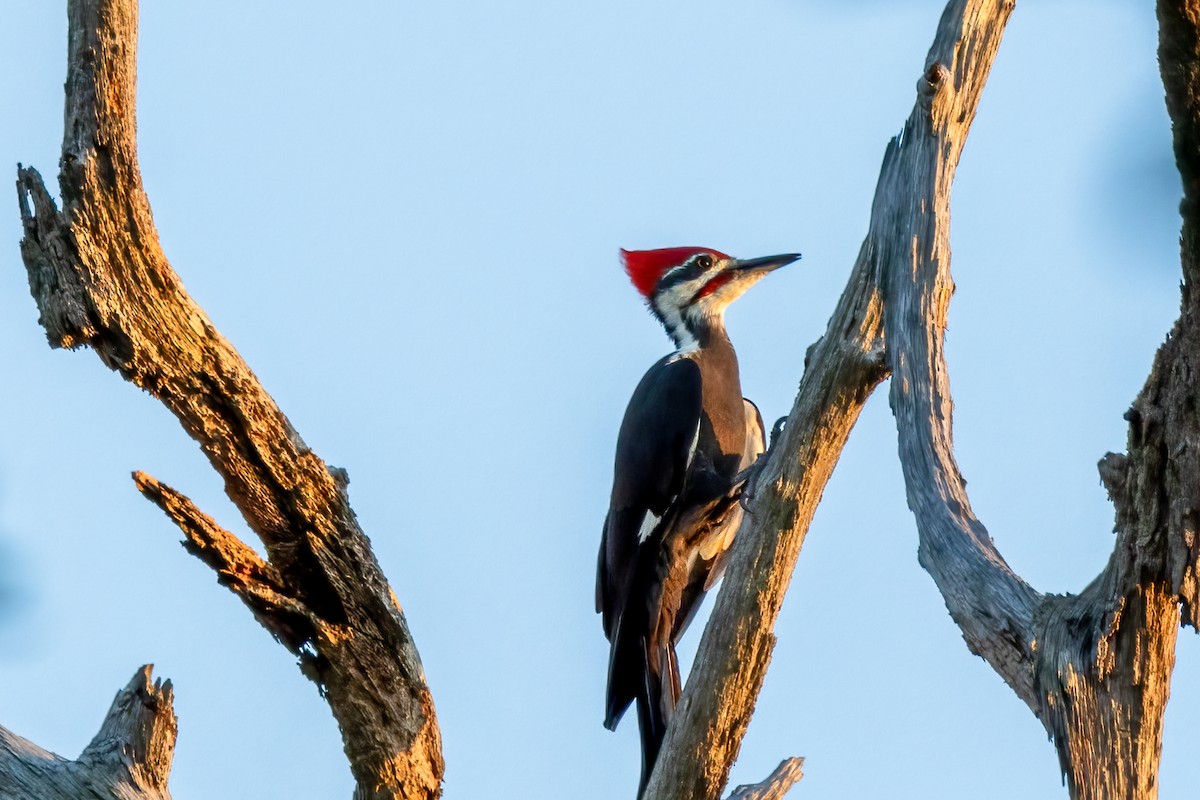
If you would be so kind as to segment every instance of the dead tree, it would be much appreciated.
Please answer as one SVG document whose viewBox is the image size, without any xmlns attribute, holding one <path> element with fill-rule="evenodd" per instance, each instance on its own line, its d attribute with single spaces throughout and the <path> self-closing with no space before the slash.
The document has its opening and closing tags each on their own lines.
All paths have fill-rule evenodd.
<svg viewBox="0 0 1200 800">
<path fill-rule="evenodd" d="M 931 573 L 971 651 L 983 657 L 1042 721 L 1055 742 L 1073 799 L 1154 798 L 1162 727 L 1178 623 L 1196 621 L 1200 458 L 1197 406 L 1200 298 L 1193 285 L 1200 266 L 1200 0 L 1160 0 L 1160 60 L 1184 188 L 1182 313 L 1130 412 L 1129 452 L 1103 458 L 1099 470 L 1116 508 L 1117 543 L 1106 570 L 1078 595 L 1042 595 L 1011 571 L 972 511 L 952 451 L 952 408 L 942 344 L 950 296 L 949 211 L 954 172 L 1014 0 L 950 0 L 918 82 L 915 106 L 901 133 L 888 145 L 864 244 L 825 335 L 810 349 L 796 404 L 759 480 L 723 586 L 646 797 L 720 798 L 772 655 L 774 622 L 821 494 L 866 398 L 888 376 L 908 497 L 918 525 L 921 564 Z M 160 249 L 136 161 L 135 114 L 136 0 L 69 0 L 70 40 L 59 210 L 35 169 L 18 169 L 23 255 L 43 326 L 52 347 L 90 346 L 106 365 L 161 400 L 199 444 L 268 555 L 263 559 L 174 490 L 139 472 L 136 486 L 182 529 L 188 546 L 299 661 L 302 671 L 320 687 L 338 721 L 360 798 L 437 798 L 443 769 L 437 717 L 405 619 L 347 502 L 344 475 L 312 454 L 244 362 L 187 294 Z M 144 668 L 118 697 L 100 733 L 77 762 L 68 762 L 0 729 L 0 794 L 68 798 L 80 780 L 118 797 L 165 797 L 175 728 L 169 683 L 152 685 Z M 762 786 L 738 788 L 737 798 L 780 797 L 799 777 L 799 760 L 789 760 Z"/>
<path fill-rule="evenodd" d="M 319 686 L 338 722 L 360 799 L 438 796 L 443 772 L 440 737 L 432 700 L 406 620 L 349 505 L 344 474 L 329 467 L 309 449 L 242 359 L 188 295 L 160 248 L 138 167 L 135 122 L 137 9 L 136 0 L 71 0 L 65 132 L 59 180 L 63 207 L 58 210 L 35 169 L 19 169 L 18 183 L 25 234 L 21 247 L 42 324 L 52 347 L 91 347 L 104 364 L 160 400 L 175 415 L 225 481 L 225 490 L 266 548 L 265 560 L 174 490 L 143 474 L 134 475 L 138 488 L 180 526 L 192 553 L 208 564 L 274 637 L 298 658 L 303 672 Z"/>
</svg>

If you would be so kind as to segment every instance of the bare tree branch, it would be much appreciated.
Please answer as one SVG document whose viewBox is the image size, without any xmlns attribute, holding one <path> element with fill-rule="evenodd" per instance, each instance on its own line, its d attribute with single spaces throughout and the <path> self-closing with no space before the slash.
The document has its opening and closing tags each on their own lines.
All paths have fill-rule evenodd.
<svg viewBox="0 0 1200 800">
<path fill-rule="evenodd" d="M 956 166 L 983 85 L 1012 3 L 994 3 L 993 15 L 973 17 L 978 33 L 962 48 L 950 40 L 934 43 L 919 90 L 919 100 L 900 137 L 893 141 L 884 162 L 898 161 L 894 175 L 912 192 L 916 202 L 901 202 L 881 210 L 898 242 L 879 261 L 886 283 L 885 317 L 889 360 L 894 374 L 889 393 L 896 418 L 909 505 L 917 518 L 921 536 L 919 558 L 941 588 L 951 614 L 961 627 L 972 650 L 985 658 L 1026 703 L 1035 706 L 1028 637 L 1038 594 L 1008 568 L 972 511 L 952 450 L 950 392 L 944 363 L 943 336 L 953 284 L 949 276 L 950 247 L 949 232 L 950 192 Z M 913 287 L 924 277 L 928 290 L 920 293 Z M 952 28 L 943 18 L 942 32 Z"/>
<path fill-rule="evenodd" d="M 787 427 L 762 472 L 689 681 L 645 797 L 717 799 L 726 783 L 770 660 L 778 611 L 824 487 L 868 395 L 889 374 L 909 503 L 918 524 L 921 557 L 967 641 L 1038 715 L 1055 742 L 1073 799 L 1155 798 L 1162 728 L 1179 619 L 1196 625 L 1200 588 L 1200 418 L 1196 404 L 1200 368 L 1200 96 L 1200 0 L 1159 0 L 1160 60 L 1184 188 L 1182 313 L 1130 412 L 1128 453 L 1105 456 L 1099 470 L 1116 508 L 1116 547 L 1104 572 L 1077 596 L 1041 595 L 1011 571 L 973 511 L 952 451 L 952 404 L 942 342 L 951 294 L 949 215 L 952 178 L 1014 0 L 951 0 L 943 14 L 909 120 L 886 152 L 865 242 L 825 334 L 813 348 Z M 69 0 L 69 63 L 59 211 L 35 169 L 17 170 L 23 257 L 51 346 L 91 346 L 105 364 L 162 401 L 203 450 L 268 555 L 264 559 L 173 489 L 139 472 L 137 486 L 182 528 L 186 544 L 293 654 L 324 693 L 339 723 L 360 799 L 438 797 L 443 767 L 434 707 L 406 621 L 348 504 L 346 475 L 313 455 L 235 350 L 188 295 L 160 249 L 137 163 L 135 125 L 137 7 L 134 0 Z M 146 667 L 118 697 L 99 734 L 76 762 L 68 762 L 0 728 L 0 794 L 75 797 L 164 797 L 175 735 L 170 683 L 151 686 Z M 799 779 L 800 761 L 792 759 L 761 785 L 739 788 L 733 799 L 780 797 Z"/>
<path fill-rule="evenodd" d="M 317 631 L 323 624 L 322 620 L 298 599 L 292 596 L 279 573 L 248 546 L 216 524 L 186 497 L 144 473 L 133 474 L 139 491 L 163 510 L 182 530 L 186 537 L 183 543 L 186 549 L 215 571 L 219 581 L 242 599 L 262 625 L 300 659 L 301 667 L 307 672 L 315 668 L 315 654 L 308 644 L 319 637 Z"/>
<path fill-rule="evenodd" d="M 1183 198 L 1180 207 L 1182 222 L 1180 245 L 1183 277 L 1180 320 L 1162 350 L 1177 349 L 1183 352 L 1172 356 L 1173 367 L 1161 370 L 1183 385 L 1175 387 L 1179 394 L 1167 397 L 1177 405 L 1171 424 L 1176 433 L 1169 452 L 1173 460 L 1196 458 L 1200 447 L 1193 427 L 1181 428 L 1191 415 L 1195 396 L 1196 317 L 1198 304 L 1197 288 L 1200 277 L 1200 0 L 1159 0 L 1157 7 L 1160 29 L 1159 58 L 1167 108 L 1171 118 L 1175 159 L 1182 180 Z M 1169 557 L 1168 572 L 1183 604 L 1183 619 L 1195 628 L 1200 620 L 1200 537 L 1185 535 L 1200 528 L 1195 515 L 1196 500 L 1186 490 L 1197 485 L 1190 461 L 1186 469 L 1171 477 L 1173 492 L 1170 515 L 1173 534 L 1168 537 Z M 1155 414 L 1139 409 L 1142 397 L 1129 413 L 1132 439 L 1134 424 L 1145 425 Z M 1117 469 L 1116 489 L 1129 489 L 1129 477 Z M 1150 395 L 1150 378 L 1142 396 Z M 1126 460 L 1117 460 L 1121 467 L 1129 466 Z M 1156 360 L 1155 373 L 1160 371 Z"/>
<path fill-rule="evenodd" d="M 168 781 L 177 733 L 177 722 L 172 705 L 173 692 L 170 681 L 151 683 L 152 668 L 147 665 L 137 671 L 128 685 L 117 694 L 97 734 L 76 761 L 68 761 L 0 727 L 0 797 L 51 800 L 169 800 Z"/>
<path fill-rule="evenodd" d="M 743 785 L 736 788 L 726 800 L 781 800 L 793 786 L 802 779 L 804 759 L 800 758 L 790 758 L 784 760 L 769 777 L 759 784 Z"/>
<path fill-rule="evenodd" d="M 225 480 L 226 491 L 265 546 L 268 560 L 256 563 L 234 539 L 168 489 L 144 480 L 141 486 L 185 528 L 194 553 L 200 555 L 290 649 L 307 653 L 301 667 L 320 687 L 338 721 L 360 799 L 438 797 L 443 766 L 434 707 L 408 626 L 349 504 L 345 472 L 328 467 L 306 445 L 242 359 L 189 296 L 161 250 L 137 164 L 135 124 L 137 4 L 135 0 L 71 0 L 66 115 L 60 178 L 63 208 L 57 211 L 36 170 L 19 169 L 18 184 L 25 235 L 21 249 L 42 322 L 52 347 L 91 346 L 105 364 L 158 398 L 173 412 Z"/>
<path fill-rule="evenodd" d="M 1077 596 L 1040 595 L 1009 570 L 982 524 L 973 516 L 951 449 L 952 406 L 942 344 L 952 282 L 949 271 L 949 175 L 935 175 L 939 195 L 910 220 L 913 248 L 887 265 L 886 332 L 894 374 L 891 397 L 896 416 L 909 501 L 918 523 L 922 564 L 931 572 L 971 650 L 983 656 L 1037 714 L 1055 742 L 1072 799 L 1156 798 L 1164 710 L 1169 691 L 1181 601 L 1190 622 L 1195 619 L 1197 552 L 1196 523 L 1200 516 L 1200 422 L 1194 410 L 1200 364 L 1199 299 L 1193 289 L 1198 262 L 1196 193 L 1200 154 L 1200 4 L 1160 1 L 1160 60 L 1175 132 L 1176 153 L 1185 188 L 1182 257 L 1185 277 L 1181 318 L 1158 354 L 1146 385 L 1130 410 L 1129 453 L 1107 455 L 1100 463 L 1100 475 L 1116 507 L 1117 542 L 1105 571 Z M 932 128 L 913 127 L 913 133 L 955 145 L 958 114 L 932 114 Z"/>
<path fill-rule="evenodd" d="M 812 516 L 856 419 L 871 392 L 890 372 L 883 358 L 883 305 L 878 280 L 880 267 L 915 250 L 913 220 L 942 198 L 948 204 L 949 184 L 1012 5 L 1012 0 L 951 0 L 943 14 L 918 92 L 918 100 L 904 133 L 888 147 L 873 203 L 870 228 L 847 287 L 823 337 L 810 351 L 808 364 L 782 440 L 767 463 L 734 548 L 726 577 L 702 639 L 696 661 L 647 789 L 646 798 L 719 798 L 747 727 L 775 642 L 772 631 Z M 934 124 L 954 127 L 954 137 L 937 139 L 929 134 Z"/>
</svg>

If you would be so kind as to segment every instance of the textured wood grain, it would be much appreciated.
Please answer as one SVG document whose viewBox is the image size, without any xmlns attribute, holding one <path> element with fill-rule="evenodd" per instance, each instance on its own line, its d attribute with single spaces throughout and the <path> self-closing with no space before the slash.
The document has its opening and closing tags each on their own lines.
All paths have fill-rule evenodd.
<svg viewBox="0 0 1200 800">
<path fill-rule="evenodd" d="M 813 348 L 787 427 L 764 469 L 686 689 L 646 795 L 650 798 L 718 798 L 727 781 L 774 646 L 772 629 L 816 505 L 865 399 L 888 374 L 910 507 L 917 521 L 921 563 L 931 574 L 971 650 L 984 658 L 1038 716 L 1055 742 L 1073 799 L 1155 798 L 1161 736 L 1179 620 L 1197 621 L 1200 496 L 1200 386 L 1200 295 L 1195 288 L 1200 262 L 1200 2 L 1159 0 L 1160 61 L 1184 191 L 1181 314 L 1130 411 L 1128 452 L 1104 457 L 1099 470 L 1116 509 L 1116 547 L 1104 572 L 1078 595 L 1042 595 L 1011 571 L 972 508 L 953 454 L 951 397 L 942 341 L 950 296 L 949 188 L 1013 2 L 952 0 L 941 19 L 907 124 L 887 149 L 865 243 L 825 334 Z M 237 353 L 190 298 L 161 251 L 137 165 L 134 112 L 137 8 L 133 0 L 71 0 L 66 115 L 58 210 L 35 169 L 18 170 L 24 258 L 47 338 L 54 347 L 90 346 L 105 364 L 161 400 L 200 445 L 268 554 L 264 559 L 171 488 L 138 473 L 136 485 L 186 533 L 187 545 L 292 653 L 326 696 L 340 726 L 360 798 L 432 798 L 441 793 L 442 753 L 432 701 L 408 627 L 347 501 L 345 474 L 313 455 Z M 72 763 L 0 729 L 0 796 L 164 798 L 175 730 L 170 684 L 151 685 L 147 668 L 120 694 L 95 741 Z"/>
<path fill-rule="evenodd" d="M 1200 421 L 1196 413 L 1200 350 L 1194 281 L 1197 263 L 1195 194 L 1200 163 L 1197 4 L 1160 1 L 1160 60 L 1175 132 L 1176 155 L 1184 181 L 1182 254 L 1184 278 L 1181 318 L 1155 359 L 1149 380 L 1125 417 L 1131 422 L 1127 454 L 1107 454 L 1099 469 L 1116 509 L 1116 546 L 1104 571 L 1078 595 L 1040 595 L 1011 571 L 971 508 L 952 450 L 952 406 L 943 348 L 946 313 L 953 286 L 949 270 L 949 185 L 952 175 L 931 176 L 939 191 L 932 202 L 908 215 L 913 247 L 887 265 L 885 329 L 894 376 L 891 391 L 910 506 L 918 523 L 921 561 L 935 580 L 970 649 L 987 660 L 1042 721 L 1055 744 L 1071 798 L 1099 800 L 1156 798 L 1164 710 L 1168 698 L 1181 601 L 1189 620 L 1194 620 L 1197 518 L 1200 513 Z M 959 147 L 961 113 L 953 110 L 953 93 L 943 100 L 937 96 L 953 85 L 949 73 L 934 82 L 929 119 L 911 119 L 903 140 L 935 138 L 946 148 Z M 939 103 L 950 103 L 949 113 L 937 114 Z"/>
<path fill-rule="evenodd" d="M 440 740 L 432 699 L 405 618 L 348 503 L 345 472 L 326 465 L 304 442 L 240 356 L 188 294 L 162 252 L 138 168 L 135 118 L 137 10 L 136 0 L 71 0 L 65 130 L 59 182 L 64 206 L 58 211 L 36 170 L 20 168 L 17 180 L 25 235 L 21 247 L 42 324 L 52 347 L 92 347 L 102 362 L 159 399 L 175 415 L 225 481 L 226 491 L 266 548 L 265 562 L 193 507 L 183 496 L 142 476 L 137 484 L 186 531 L 190 550 L 200 556 L 299 660 L 304 673 L 317 683 L 338 722 L 357 786 L 356 798 L 438 797 L 443 769 Z"/>
<path fill-rule="evenodd" d="M 795 784 L 802 780 L 804 759 L 800 758 L 790 758 L 784 760 L 765 780 L 757 784 L 739 786 L 730 794 L 727 800 L 781 800 Z"/>
<path fill-rule="evenodd" d="M 168 781 L 177 733 L 177 722 L 172 705 L 172 683 L 151 681 L 152 668 L 144 665 L 116 696 L 96 735 L 77 760 L 71 761 L 51 753 L 0 727 L 0 798 L 15 800 L 169 800 Z"/>
<path fill-rule="evenodd" d="M 897 185 L 875 212 L 893 232 L 893 246 L 879 257 L 885 284 L 885 322 L 889 361 L 893 372 L 889 397 L 896 418 L 900 453 L 909 506 L 917 519 L 920 536 L 919 561 L 935 579 L 972 650 L 986 659 L 1027 704 L 1034 705 L 1029 632 L 1039 595 L 1008 567 L 973 512 L 953 454 L 952 411 L 943 340 L 953 283 L 950 277 L 950 192 L 956 166 L 988 71 L 1013 4 L 1007 1 L 979 5 L 960 16 L 943 16 L 941 40 L 931 49 L 916 105 L 900 136 L 893 140 L 885 157 L 885 169 L 894 161 Z"/>
</svg>

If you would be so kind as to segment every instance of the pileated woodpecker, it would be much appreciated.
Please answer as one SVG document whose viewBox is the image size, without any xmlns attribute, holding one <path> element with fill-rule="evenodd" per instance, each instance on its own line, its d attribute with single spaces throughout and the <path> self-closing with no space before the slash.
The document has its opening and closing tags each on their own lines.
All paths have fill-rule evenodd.
<svg viewBox="0 0 1200 800">
<path fill-rule="evenodd" d="M 629 403 L 618 435 L 612 492 L 599 552 L 596 603 L 610 647 L 605 726 L 613 731 L 629 705 L 636 700 L 642 746 L 641 796 L 682 689 L 675 645 L 699 607 L 705 593 L 721 576 L 727 552 L 742 516 L 736 483 L 738 474 L 754 462 L 764 448 L 763 420 L 754 404 L 742 397 L 737 358 L 724 326 L 724 309 L 767 273 L 799 259 L 798 253 L 742 261 L 708 248 L 682 247 L 622 253 L 626 272 L 674 342 L 676 350 L 653 365 L 638 384 Z"/>
</svg>

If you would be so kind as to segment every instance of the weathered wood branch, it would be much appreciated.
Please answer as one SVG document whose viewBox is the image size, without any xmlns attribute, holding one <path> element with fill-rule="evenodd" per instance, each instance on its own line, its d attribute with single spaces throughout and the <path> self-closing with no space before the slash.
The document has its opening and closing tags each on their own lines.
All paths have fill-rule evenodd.
<svg viewBox="0 0 1200 800">
<path fill-rule="evenodd" d="M 191 549 L 254 610 L 256 617 L 292 651 L 302 653 L 303 672 L 317 683 L 338 721 L 360 798 L 438 797 L 443 769 L 439 731 L 420 659 L 401 610 L 350 507 L 346 475 L 312 453 L 236 351 L 189 296 L 161 250 L 137 163 L 135 119 L 137 0 L 70 0 L 66 120 L 59 180 L 64 207 L 58 210 L 35 169 L 18 169 L 19 202 L 25 234 L 21 248 L 43 327 L 53 347 L 91 346 L 105 364 L 165 403 L 224 479 L 226 491 L 266 548 L 266 562 L 172 491 L 146 478 L 138 484 L 184 528 Z"/>
<path fill-rule="evenodd" d="M 295 655 L 306 673 L 316 667 L 318 655 L 306 645 L 317 637 L 317 630 L 322 624 L 320 618 L 291 593 L 279 572 L 250 548 L 202 512 L 186 497 L 144 473 L 136 472 L 133 476 L 138 489 L 172 519 L 185 535 L 184 547 L 216 572 L 218 581 L 235 593 L 248 606 L 259 622 Z"/>
<path fill-rule="evenodd" d="M 763 781 L 757 784 L 738 786 L 726 800 L 781 800 L 795 784 L 802 779 L 804 758 L 787 758 Z"/>
<path fill-rule="evenodd" d="M 884 160 L 872 210 L 870 228 L 846 288 L 822 339 L 809 350 L 808 363 L 782 439 L 767 463 L 734 548 L 725 580 L 704 633 L 695 663 L 647 789 L 646 798 L 719 798 L 744 735 L 773 650 L 775 622 L 813 515 L 855 421 L 871 392 L 890 373 L 884 354 L 883 318 L 885 307 L 879 282 L 881 266 L 914 249 L 910 221 L 936 199 L 938 189 L 947 191 L 1012 4 L 1011 0 L 952 0 L 944 10 L 905 136 L 893 142 Z M 957 126 L 955 140 L 921 139 L 913 121 L 932 117 Z M 935 83 L 954 81 L 954 93 L 937 92 Z"/>
<path fill-rule="evenodd" d="M 129 684 L 117 694 L 97 734 L 76 761 L 68 761 L 0 727 L 0 797 L 51 800 L 169 800 L 168 781 L 176 741 L 177 723 L 172 704 L 173 693 L 170 681 L 151 681 L 152 668 L 144 665 L 133 677 Z"/>
<path fill-rule="evenodd" d="M 915 173 L 936 190 L 931 202 L 905 212 L 912 245 L 886 264 L 886 339 L 894 375 L 891 390 L 909 502 L 918 523 L 921 561 L 933 577 L 971 650 L 985 658 L 1038 716 L 1055 742 L 1072 799 L 1156 798 L 1163 719 L 1182 601 L 1191 620 L 1196 596 L 1196 520 L 1200 518 L 1200 422 L 1195 411 L 1200 348 L 1193 280 L 1197 264 L 1195 191 L 1200 163 L 1200 81 L 1197 3 L 1159 2 L 1161 29 L 1160 59 L 1175 131 L 1177 158 L 1185 183 L 1183 254 L 1185 280 L 1181 318 L 1157 356 L 1148 382 L 1126 417 L 1130 423 L 1129 454 L 1105 456 L 1099 470 L 1116 508 L 1116 547 L 1103 573 L 1078 595 L 1041 595 L 1011 572 L 972 510 L 952 452 L 952 408 L 943 344 L 946 316 L 953 285 L 949 269 L 949 191 L 953 173 Z M 912 117 L 899 146 L 916 139 L 943 148 L 961 148 L 963 113 L 954 110 L 960 90 L 956 72 L 931 73 L 929 112 Z"/>
<path fill-rule="evenodd" d="M 894 373 L 889 394 L 897 422 L 901 460 L 910 504 L 921 531 L 919 557 L 942 590 L 952 617 L 960 624 L 972 649 L 986 659 L 1027 704 L 1035 705 L 1028 636 L 1039 595 L 1010 570 L 973 513 L 952 450 L 950 393 L 944 361 L 943 336 L 953 285 L 949 275 L 950 251 L 949 227 L 950 193 L 957 162 L 977 106 L 979 93 L 1012 7 L 1012 2 L 994 2 L 987 13 L 974 16 L 975 37 L 968 47 L 951 46 L 951 41 L 937 43 L 928 55 L 925 75 L 918 85 L 918 101 L 900 136 L 891 142 L 884 162 L 897 164 L 893 173 L 916 200 L 876 209 L 898 245 L 881 254 L 880 267 L 886 287 L 884 306 L 889 362 Z M 923 279 L 929 291 L 915 289 Z"/>
<path fill-rule="evenodd" d="M 1116 510 L 1117 545 L 1104 572 L 1077 596 L 1041 595 L 1011 571 L 972 509 L 952 451 L 952 404 L 942 342 L 952 283 L 949 241 L 950 188 L 961 151 L 1013 2 L 1009 0 L 954 0 L 945 9 L 905 131 L 887 149 L 865 243 L 826 333 L 813 349 L 785 433 L 762 474 L 696 663 L 646 797 L 719 798 L 748 723 L 774 646 L 773 627 L 813 513 L 854 423 L 870 392 L 889 374 L 909 503 L 918 522 L 921 563 L 929 570 L 972 651 L 984 657 L 1042 721 L 1054 739 L 1073 799 L 1154 798 L 1162 729 L 1180 612 L 1194 626 L 1199 615 L 1200 423 L 1197 406 L 1200 227 L 1200 1 L 1159 0 L 1160 60 L 1184 188 L 1181 315 L 1131 410 L 1128 453 L 1106 455 L 1099 468 Z M 18 170 L 18 196 L 25 233 L 21 249 L 47 336 L 54 347 L 92 346 L 104 363 L 161 400 L 202 448 L 267 553 L 265 560 L 171 488 L 139 473 L 137 486 L 184 530 L 186 544 L 300 661 L 302 668 L 323 690 L 338 721 L 361 798 L 437 797 L 443 768 L 432 702 L 405 619 L 348 504 L 345 475 L 313 455 L 237 353 L 188 295 L 161 251 L 138 170 L 134 118 L 137 7 L 133 0 L 72 0 L 60 212 L 34 169 Z M 146 669 L 119 696 L 97 739 L 72 763 L 0 729 L 0 794 L 70 797 L 112 796 L 164 797 L 175 731 L 170 685 L 152 686 Z M 797 764 L 751 791 L 733 797 L 781 797 L 800 772 Z M 94 791 L 75 788 L 86 777 Z"/>
<path fill-rule="evenodd" d="M 1168 567 L 1173 587 L 1180 595 L 1184 620 L 1195 628 L 1200 624 L 1200 538 L 1193 534 L 1200 526 L 1195 510 L 1199 501 L 1187 491 L 1199 485 L 1195 459 L 1200 458 L 1200 443 L 1196 439 L 1196 378 L 1197 338 L 1200 276 L 1200 0 L 1159 0 L 1157 7 L 1160 26 L 1159 58 L 1167 108 L 1172 122 L 1174 152 L 1182 184 L 1180 255 L 1183 276 L 1180 319 L 1155 363 L 1155 369 L 1143 393 L 1129 413 L 1131 437 L 1156 421 L 1154 410 L 1140 407 L 1157 375 L 1159 380 L 1170 378 L 1174 384 L 1157 391 L 1172 391 L 1165 398 L 1172 410 L 1167 420 L 1168 452 L 1178 472 L 1169 476 L 1171 492 L 1168 515 L 1173 533 L 1166 538 L 1169 550 Z M 1129 488 L 1129 476 L 1118 470 L 1117 491 Z M 1127 467 L 1129 461 L 1117 459 L 1120 466 Z"/>
</svg>

